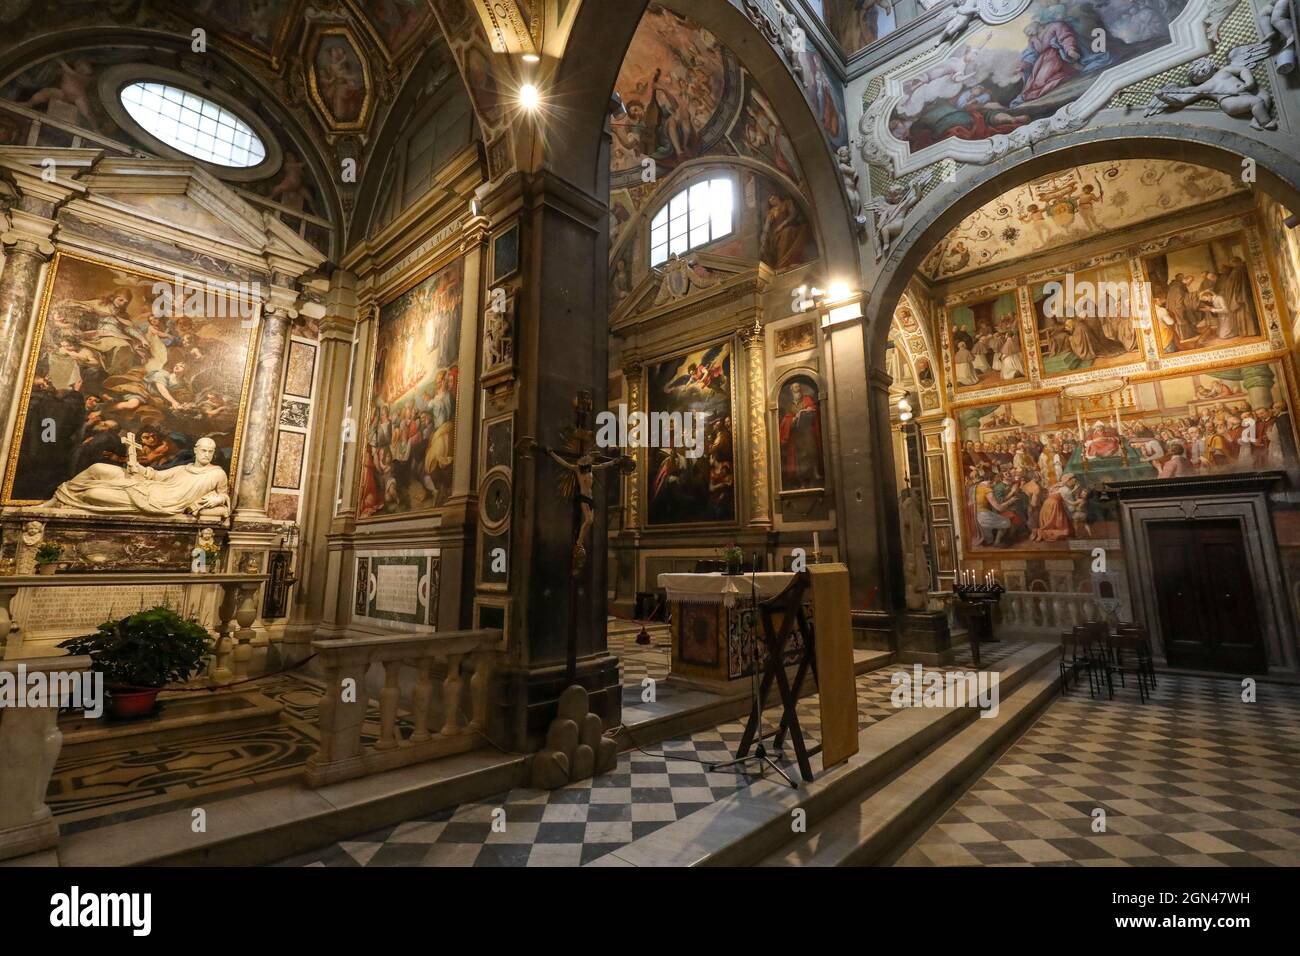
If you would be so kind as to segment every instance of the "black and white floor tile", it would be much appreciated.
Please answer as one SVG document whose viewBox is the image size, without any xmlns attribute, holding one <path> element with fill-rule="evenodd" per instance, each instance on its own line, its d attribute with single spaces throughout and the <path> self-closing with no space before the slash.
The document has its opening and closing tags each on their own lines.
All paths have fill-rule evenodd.
<svg viewBox="0 0 1300 956">
<path fill-rule="evenodd" d="M 1260 682 L 1255 703 L 1243 703 L 1241 681 L 1162 674 L 1152 700 L 1142 705 L 1131 688 L 1108 701 L 1077 693 L 1055 700 L 1037 722 L 897 861 L 898 865 L 1300 866 L 1300 688 Z M 1097 809 L 1105 811 L 1105 832 L 1094 832 Z"/>
</svg>

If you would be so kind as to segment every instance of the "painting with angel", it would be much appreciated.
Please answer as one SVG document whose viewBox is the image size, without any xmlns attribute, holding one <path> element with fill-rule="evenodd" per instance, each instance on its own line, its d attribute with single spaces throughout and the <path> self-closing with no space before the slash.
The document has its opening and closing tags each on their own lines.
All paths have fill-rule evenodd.
<svg viewBox="0 0 1300 956">
<path fill-rule="evenodd" d="M 230 471 L 236 459 L 243 398 L 251 370 L 254 324 L 244 320 L 234 305 L 191 316 L 191 310 L 156 309 L 158 287 L 170 289 L 175 277 L 154 276 L 64 254 L 56 258 L 50 289 L 34 337 L 20 416 L 11 447 L 5 485 L 5 503 L 33 503 L 48 500 L 60 484 L 96 464 L 122 465 L 128 461 L 127 436 L 135 436 L 141 463 L 147 467 L 166 468 L 194 462 L 196 442 L 210 438 L 214 465 Z"/>
</svg>

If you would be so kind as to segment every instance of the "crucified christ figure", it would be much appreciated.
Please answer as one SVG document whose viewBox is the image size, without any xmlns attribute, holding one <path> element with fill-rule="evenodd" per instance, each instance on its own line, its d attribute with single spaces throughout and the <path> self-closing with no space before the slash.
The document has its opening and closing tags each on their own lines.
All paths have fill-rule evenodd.
<svg viewBox="0 0 1300 956">
<path fill-rule="evenodd" d="M 576 497 L 580 507 L 581 519 L 577 532 L 573 550 L 572 569 L 575 576 L 584 568 L 587 558 L 587 542 L 594 519 L 594 481 L 595 473 L 617 466 L 625 468 L 632 463 L 631 459 L 622 455 L 610 457 L 583 449 L 579 452 L 561 451 L 538 445 L 534 439 L 526 438 L 520 441 L 521 453 L 530 458 L 534 450 L 540 450 L 546 454 L 568 474 L 561 478 L 560 492 L 565 497 Z"/>
</svg>

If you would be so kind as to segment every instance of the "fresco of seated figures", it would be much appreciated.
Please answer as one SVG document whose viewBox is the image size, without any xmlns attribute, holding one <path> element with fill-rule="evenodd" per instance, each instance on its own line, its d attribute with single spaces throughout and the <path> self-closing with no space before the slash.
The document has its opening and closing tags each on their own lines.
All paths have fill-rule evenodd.
<svg viewBox="0 0 1300 956">
<path fill-rule="evenodd" d="M 962 523 L 968 549 L 1024 551 L 1067 550 L 1120 536 L 1117 506 L 1099 496 L 1108 481 L 1161 481 L 1199 475 L 1289 469 L 1297 466 L 1297 444 L 1283 362 L 1255 363 L 1176 377 L 1133 382 L 1126 387 L 1121 409 L 1101 410 L 1068 409 L 1057 395 L 955 409 L 960 435 L 954 451 L 964 493 Z"/>
</svg>

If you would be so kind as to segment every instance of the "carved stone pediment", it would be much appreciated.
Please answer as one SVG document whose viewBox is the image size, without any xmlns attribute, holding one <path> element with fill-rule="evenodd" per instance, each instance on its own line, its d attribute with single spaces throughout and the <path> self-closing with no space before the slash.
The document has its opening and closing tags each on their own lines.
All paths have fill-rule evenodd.
<svg viewBox="0 0 1300 956">
<path fill-rule="evenodd" d="M 653 320 L 662 321 L 686 312 L 712 307 L 731 298 L 762 290 L 771 272 L 764 266 L 720 256 L 689 253 L 650 270 L 614 310 L 611 316 L 610 327 L 614 330 Z"/>
</svg>

